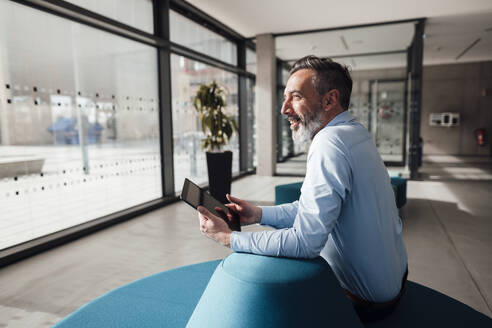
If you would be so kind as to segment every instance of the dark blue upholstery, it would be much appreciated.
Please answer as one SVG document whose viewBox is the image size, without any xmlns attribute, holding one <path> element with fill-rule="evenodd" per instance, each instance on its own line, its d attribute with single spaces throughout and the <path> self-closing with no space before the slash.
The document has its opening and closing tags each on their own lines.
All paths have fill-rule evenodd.
<svg viewBox="0 0 492 328">
<path fill-rule="evenodd" d="M 275 205 L 279 205 L 281 204 L 295 202 L 293 201 L 299 200 L 301 193 L 302 181 L 297 183 L 285 184 L 276 186 L 275 189 Z"/>
<path fill-rule="evenodd" d="M 492 327 L 492 319 L 464 304 L 452 298 L 427 287 L 421 285 L 411 281 L 407 281 L 406 290 L 395 311 L 382 321 L 366 324 L 366 327 L 375 328 L 400 327 L 403 328 L 426 327 L 438 327 L 455 328 L 470 327 L 479 328 Z"/>
</svg>

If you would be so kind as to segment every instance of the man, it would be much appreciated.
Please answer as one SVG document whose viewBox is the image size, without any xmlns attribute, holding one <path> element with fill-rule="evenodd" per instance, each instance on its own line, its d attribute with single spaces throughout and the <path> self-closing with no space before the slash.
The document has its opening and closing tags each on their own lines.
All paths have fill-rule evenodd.
<svg viewBox="0 0 492 328">
<path fill-rule="evenodd" d="M 301 141 L 312 140 L 308 155 L 306 176 L 302 186 L 300 200 L 293 203 L 276 206 L 256 207 L 243 200 L 227 195 L 229 201 L 228 208 L 238 213 L 242 224 L 262 223 L 279 229 L 274 231 L 248 232 L 231 232 L 223 220 L 214 216 L 203 207 L 199 207 L 199 220 L 202 233 L 235 251 L 266 255 L 299 258 L 312 258 L 321 255 L 330 265 L 347 295 L 352 301 L 361 318 L 366 321 L 379 318 L 392 310 L 401 295 L 407 271 L 407 256 L 402 237 L 402 228 L 388 174 L 369 132 L 348 113 L 352 83 L 348 69 L 328 59 L 307 56 L 294 63 L 284 94 L 282 113 L 289 119 L 294 140 Z"/>
</svg>

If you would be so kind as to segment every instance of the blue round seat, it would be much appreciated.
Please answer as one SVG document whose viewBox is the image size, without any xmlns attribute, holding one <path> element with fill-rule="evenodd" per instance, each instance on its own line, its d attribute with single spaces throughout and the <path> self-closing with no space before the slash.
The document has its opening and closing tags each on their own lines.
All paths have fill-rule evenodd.
<svg viewBox="0 0 492 328">
<path fill-rule="evenodd" d="M 328 263 L 321 257 L 312 260 L 290 259 L 239 253 L 233 253 L 219 264 L 201 298 L 187 325 L 188 328 L 214 327 L 219 328 L 242 327 L 280 327 L 284 328 L 307 327 L 363 327 L 357 315 L 350 302 L 346 297 Z"/>
<path fill-rule="evenodd" d="M 406 194 L 407 196 L 406 188 L 407 190 L 407 180 L 404 178 L 396 176 L 389 178 L 391 179 L 391 183 L 395 194 L 395 197 L 397 208 L 402 208 L 406 203 L 407 199 Z"/>
<path fill-rule="evenodd" d="M 302 182 L 296 182 L 298 183 L 294 183 L 278 185 L 275 188 L 275 205 L 279 205 L 281 204 L 295 202 L 293 201 L 299 200 L 301 193 Z"/>
<path fill-rule="evenodd" d="M 345 307 L 347 299 L 338 297 L 341 290 L 338 285 L 333 287 L 333 276 L 322 259 L 312 261 L 276 258 L 233 253 L 223 261 L 210 261 L 163 272 L 120 287 L 90 302 L 57 323 L 54 328 L 95 328 L 166 327 L 175 328 L 188 326 L 193 327 L 244 327 L 246 322 L 248 327 L 274 327 L 289 326 L 288 318 L 304 327 L 340 327 L 361 326 L 352 309 Z M 405 293 L 395 311 L 383 320 L 363 325 L 376 328 L 391 327 L 492 327 L 492 319 L 462 303 L 436 291 L 408 280 Z M 324 305 L 315 304 L 305 295 L 312 295 Z M 334 306 L 342 311 L 341 316 L 333 315 Z M 320 322 L 314 322 L 314 318 L 320 318 Z M 320 280 L 325 276 L 329 282 Z"/>
<path fill-rule="evenodd" d="M 53 328 L 133 328 L 142 327 L 146 328 L 161 327 L 185 327 L 195 307 L 220 260 L 216 260 L 178 268 L 153 275 L 123 286 L 107 293 L 83 306 L 56 324 Z"/>
</svg>

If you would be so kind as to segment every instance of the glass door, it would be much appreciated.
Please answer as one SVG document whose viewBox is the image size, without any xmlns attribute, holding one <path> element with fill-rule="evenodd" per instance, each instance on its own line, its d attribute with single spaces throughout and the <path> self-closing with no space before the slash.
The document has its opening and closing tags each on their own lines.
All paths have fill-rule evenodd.
<svg viewBox="0 0 492 328">
<path fill-rule="evenodd" d="M 388 165 L 404 165 L 405 155 L 406 108 L 405 87 L 405 80 L 370 80 L 369 101 L 370 109 L 368 113 L 368 128 L 374 138 L 377 147 L 384 161 Z"/>
</svg>

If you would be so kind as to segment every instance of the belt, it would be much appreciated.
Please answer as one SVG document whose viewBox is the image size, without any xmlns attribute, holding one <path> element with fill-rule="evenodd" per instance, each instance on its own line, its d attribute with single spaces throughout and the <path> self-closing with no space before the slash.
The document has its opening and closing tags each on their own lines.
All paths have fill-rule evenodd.
<svg viewBox="0 0 492 328">
<path fill-rule="evenodd" d="M 391 300 L 386 302 L 373 302 L 365 300 L 358 296 L 345 289 L 344 290 L 345 294 L 350 300 L 356 304 L 365 308 L 380 309 L 386 308 L 398 302 L 404 292 L 404 288 L 406 284 L 408 273 L 408 268 L 402 278 L 401 288 L 397 296 Z"/>
</svg>

